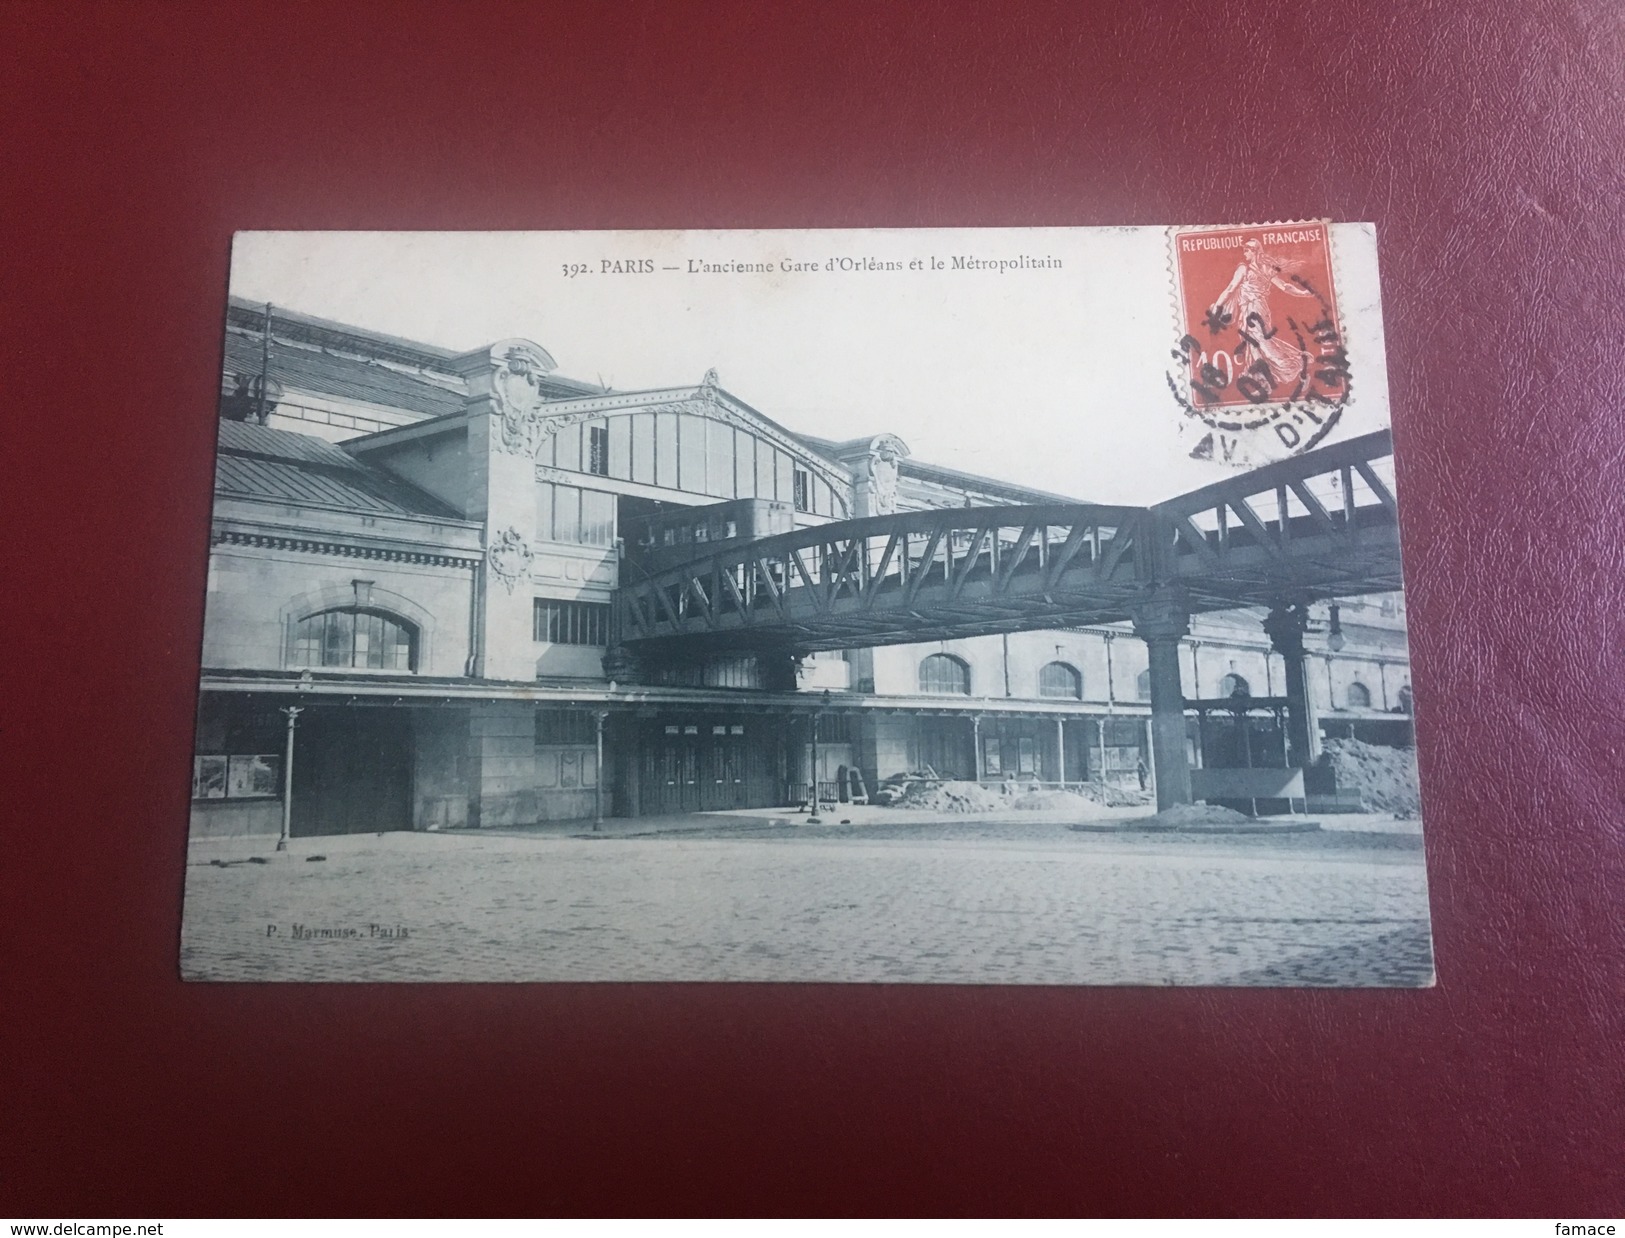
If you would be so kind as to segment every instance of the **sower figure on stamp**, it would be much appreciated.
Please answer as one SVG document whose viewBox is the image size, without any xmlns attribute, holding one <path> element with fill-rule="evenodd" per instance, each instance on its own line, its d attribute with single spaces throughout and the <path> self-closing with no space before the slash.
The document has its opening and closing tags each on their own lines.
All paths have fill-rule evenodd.
<svg viewBox="0 0 1625 1238">
<path fill-rule="evenodd" d="M 1276 333 L 1268 306 L 1271 286 L 1296 297 L 1313 297 L 1312 291 L 1285 279 L 1305 264 L 1300 261 L 1266 253 L 1257 237 L 1247 239 L 1243 247 L 1243 257 L 1230 280 L 1209 311 L 1208 318 L 1212 325 L 1236 321 L 1242 336 L 1236 355 L 1246 363 L 1246 372 L 1272 386 L 1293 376 L 1304 362 L 1300 352 Z M 1267 376 L 1259 370 L 1260 361 L 1267 370 Z"/>
</svg>

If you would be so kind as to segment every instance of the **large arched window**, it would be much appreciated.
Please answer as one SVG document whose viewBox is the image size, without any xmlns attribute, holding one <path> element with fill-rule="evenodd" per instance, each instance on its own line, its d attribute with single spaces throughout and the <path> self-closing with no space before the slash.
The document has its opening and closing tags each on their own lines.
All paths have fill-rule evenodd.
<svg viewBox="0 0 1625 1238">
<path fill-rule="evenodd" d="M 919 677 L 920 691 L 927 694 L 970 695 L 970 675 L 968 665 L 960 659 L 951 655 L 938 653 L 925 658 L 920 664 Z"/>
<path fill-rule="evenodd" d="M 1219 691 L 1221 697 L 1251 697 L 1250 684 L 1242 675 L 1231 673 L 1226 675 L 1220 680 Z"/>
<path fill-rule="evenodd" d="M 301 667 L 352 668 L 416 671 L 418 629 L 400 617 L 376 610 L 358 607 L 345 607 L 324 611 L 299 620 L 293 629 L 292 662 Z"/>
<path fill-rule="evenodd" d="M 1075 667 L 1060 661 L 1053 661 L 1040 668 L 1038 685 L 1040 697 L 1080 700 L 1082 696 L 1083 683 L 1081 674 Z"/>
<path fill-rule="evenodd" d="M 1351 709 L 1367 709 L 1371 707 L 1371 695 L 1369 689 L 1360 682 L 1356 681 L 1349 684 L 1347 691 L 1347 706 Z"/>
</svg>

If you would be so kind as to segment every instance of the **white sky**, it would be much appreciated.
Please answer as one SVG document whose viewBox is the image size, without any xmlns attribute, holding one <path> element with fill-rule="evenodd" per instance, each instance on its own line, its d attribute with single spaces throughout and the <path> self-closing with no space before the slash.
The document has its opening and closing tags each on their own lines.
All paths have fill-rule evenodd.
<svg viewBox="0 0 1625 1238">
<path fill-rule="evenodd" d="M 234 246 L 231 289 L 235 295 L 458 350 L 522 336 L 546 347 L 565 375 L 627 390 L 696 384 L 714 366 L 725 389 L 792 430 L 840 440 L 890 431 L 905 440 L 916 458 L 1089 500 L 1144 504 L 1220 478 L 1233 470 L 1187 457 L 1199 437 L 1166 386 L 1179 336 L 1166 231 L 1160 228 L 730 232 L 426 233 L 241 233 Z M 1331 442 L 1389 424 L 1374 232 L 1369 225 L 1336 225 L 1333 231 L 1335 278 L 1356 394 Z M 929 259 L 960 255 L 1012 259 L 1022 255 L 1060 257 L 1063 267 L 1000 272 L 929 270 Z M 689 260 L 817 263 L 812 273 L 688 274 Z M 822 265 L 839 258 L 924 261 L 925 271 L 829 272 Z M 653 259 L 654 274 L 604 274 L 603 260 Z M 591 273 L 567 278 L 568 263 L 583 263 Z"/>
</svg>

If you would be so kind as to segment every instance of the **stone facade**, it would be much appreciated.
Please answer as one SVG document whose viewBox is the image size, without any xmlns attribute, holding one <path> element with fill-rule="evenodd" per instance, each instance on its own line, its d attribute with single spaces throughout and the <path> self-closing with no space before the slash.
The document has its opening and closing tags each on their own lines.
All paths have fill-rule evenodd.
<svg viewBox="0 0 1625 1238">
<path fill-rule="evenodd" d="M 1130 623 L 841 651 L 789 661 L 753 655 L 649 666 L 645 654 L 617 647 L 613 603 L 621 578 L 750 532 L 734 527 L 753 515 L 786 529 L 912 509 L 1071 501 L 916 461 L 893 434 L 835 444 L 789 432 L 730 394 L 712 372 L 697 385 L 623 394 L 561 377 L 541 346 L 514 339 L 462 354 L 234 301 L 230 317 L 204 644 L 194 828 L 200 833 L 274 833 L 285 824 L 280 785 L 290 706 L 307 711 L 293 719 L 293 832 L 366 819 L 364 796 L 376 795 L 384 828 L 453 829 L 752 802 L 793 802 L 811 780 L 811 714 L 821 713 L 820 782 L 860 769 L 866 785 L 930 762 L 992 781 L 1143 783 L 1150 760 L 1152 658 L 1145 634 Z M 1344 599 L 1336 632 L 1327 603 L 1308 607 L 1302 688 L 1326 731 L 1408 743 L 1409 674 L 1399 598 Z M 1169 646 L 1166 678 L 1179 692 L 1161 725 L 1201 765 L 1204 739 L 1179 702 L 1288 695 L 1289 666 L 1266 632 L 1263 611 L 1195 616 Z M 347 717 L 371 746 L 350 765 L 310 745 L 341 742 Z M 268 356 L 269 375 L 248 372 Z"/>
</svg>

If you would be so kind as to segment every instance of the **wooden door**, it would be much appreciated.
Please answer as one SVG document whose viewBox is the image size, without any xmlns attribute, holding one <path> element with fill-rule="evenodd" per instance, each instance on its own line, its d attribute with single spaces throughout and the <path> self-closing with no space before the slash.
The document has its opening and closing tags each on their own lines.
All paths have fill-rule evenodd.
<svg viewBox="0 0 1625 1238">
<path fill-rule="evenodd" d="M 646 814 L 672 814 L 698 811 L 701 805 L 702 739 L 695 725 L 655 725 L 650 730 L 644 753 L 642 808 Z"/>
<path fill-rule="evenodd" d="M 387 707 L 313 707 L 300 718 L 296 733 L 290 832 L 296 836 L 307 836 L 411 830 L 412 761 L 410 720 L 404 709 Z"/>
</svg>

